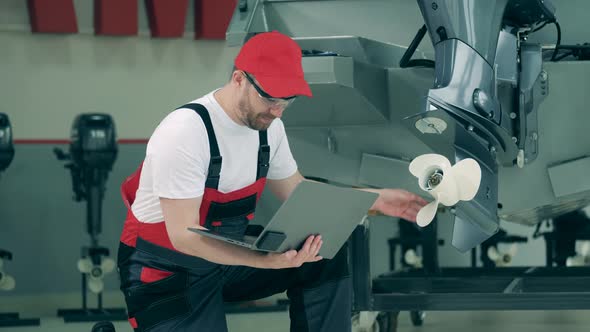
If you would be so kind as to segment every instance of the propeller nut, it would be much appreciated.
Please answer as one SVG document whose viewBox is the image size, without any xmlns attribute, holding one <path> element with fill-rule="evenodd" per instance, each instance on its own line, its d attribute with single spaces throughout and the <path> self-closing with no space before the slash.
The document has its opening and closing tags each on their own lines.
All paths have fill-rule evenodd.
<svg viewBox="0 0 590 332">
<path fill-rule="evenodd" d="M 95 278 L 100 278 L 103 274 L 103 272 L 101 268 L 97 266 L 94 266 L 90 272 L 90 275 Z"/>
<path fill-rule="evenodd" d="M 428 176 L 425 187 L 428 189 L 426 190 L 432 190 L 442 182 L 444 172 L 440 169 L 436 169 L 430 176 Z"/>
</svg>

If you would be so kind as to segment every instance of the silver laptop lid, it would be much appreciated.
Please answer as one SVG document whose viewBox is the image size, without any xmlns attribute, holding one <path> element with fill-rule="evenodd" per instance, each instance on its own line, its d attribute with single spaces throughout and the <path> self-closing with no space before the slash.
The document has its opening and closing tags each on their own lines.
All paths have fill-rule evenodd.
<svg viewBox="0 0 590 332">
<path fill-rule="evenodd" d="M 296 188 L 290 196 L 288 200 L 284 202 L 272 218 L 259 238 L 254 245 L 257 249 L 266 232 L 284 233 L 286 237 L 278 248 L 272 251 L 282 252 L 292 249 L 298 249 L 309 235 L 318 234 L 322 236 L 323 244 L 319 254 L 323 257 L 329 259 L 336 254 L 366 214 L 377 198 L 378 194 L 350 188 L 344 188 L 317 182 L 303 181 Z"/>
</svg>

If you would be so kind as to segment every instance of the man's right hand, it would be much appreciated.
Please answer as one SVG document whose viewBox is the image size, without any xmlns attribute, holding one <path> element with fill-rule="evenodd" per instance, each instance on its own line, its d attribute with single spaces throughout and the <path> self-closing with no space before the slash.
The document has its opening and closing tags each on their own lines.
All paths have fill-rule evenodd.
<svg viewBox="0 0 590 332">
<path fill-rule="evenodd" d="M 321 261 L 322 257 L 317 255 L 318 254 L 323 242 L 320 235 L 315 236 L 311 235 L 306 240 L 303 246 L 299 251 L 295 250 L 290 250 L 281 254 L 275 253 L 268 253 L 262 260 L 262 268 L 273 269 L 295 268 L 300 266 L 305 263 Z"/>
</svg>

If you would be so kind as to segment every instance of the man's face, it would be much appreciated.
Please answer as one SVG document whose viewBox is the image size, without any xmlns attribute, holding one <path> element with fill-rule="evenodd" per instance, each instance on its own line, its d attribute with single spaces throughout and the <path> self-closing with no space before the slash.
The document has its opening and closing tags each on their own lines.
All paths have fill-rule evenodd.
<svg viewBox="0 0 590 332">
<path fill-rule="evenodd" d="M 238 99 L 238 107 L 241 115 L 244 122 L 249 128 L 260 131 L 268 129 L 274 119 L 281 117 L 284 110 L 291 102 L 287 100 L 270 98 L 263 97 L 260 92 L 264 93 L 254 80 L 244 73 L 243 75 L 247 78 L 246 81 L 245 93 Z"/>
</svg>

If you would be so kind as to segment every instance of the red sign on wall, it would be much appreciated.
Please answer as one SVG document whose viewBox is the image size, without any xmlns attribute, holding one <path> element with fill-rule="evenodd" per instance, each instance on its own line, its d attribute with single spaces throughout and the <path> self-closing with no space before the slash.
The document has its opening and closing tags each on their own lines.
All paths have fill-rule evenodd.
<svg viewBox="0 0 590 332">
<path fill-rule="evenodd" d="M 146 7 L 148 15 L 152 37 L 182 37 L 184 30 L 186 18 L 186 14 L 188 9 L 188 0 L 146 0 Z"/>
<path fill-rule="evenodd" d="M 225 39 L 225 35 L 233 14 L 235 8 L 237 4 L 237 0 L 195 0 L 195 38 L 210 39 Z"/>
<path fill-rule="evenodd" d="M 36 33 L 78 33 L 77 23 L 73 0 L 28 0 L 28 8 L 32 31 Z"/>
<path fill-rule="evenodd" d="M 138 0 L 94 0 L 94 27 L 96 35 L 138 35 Z M 73 0 L 28 0 L 28 7 L 32 31 L 36 33 L 78 33 L 76 14 Z M 189 0 L 144 0 L 152 37 L 165 38 L 176 38 L 184 35 Z M 225 34 L 238 0 L 194 0 L 194 15 L 195 39 L 225 39 Z"/>
<path fill-rule="evenodd" d="M 94 22 L 95 34 L 100 35 L 138 35 L 138 0 L 95 0 L 94 5 Z"/>
</svg>

